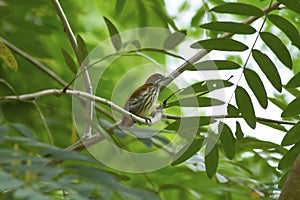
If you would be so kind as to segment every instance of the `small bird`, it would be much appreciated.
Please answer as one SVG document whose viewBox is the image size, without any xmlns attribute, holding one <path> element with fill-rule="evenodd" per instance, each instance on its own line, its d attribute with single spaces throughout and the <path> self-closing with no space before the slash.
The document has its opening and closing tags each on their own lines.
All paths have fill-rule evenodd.
<svg viewBox="0 0 300 200">
<path fill-rule="evenodd" d="M 148 119 L 147 116 L 148 116 L 154 111 L 158 97 L 158 96 L 163 85 L 164 80 L 168 79 L 161 74 L 157 73 L 152 75 L 146 80 L 145 84 L 136 89 L 131 95 L 125 104 L 124 108 L 130 112 L 138 116 Z M 130 117 L 126 117 L 124 116 L 122 120 L 120 125 L 123 126 L 128 127 L 133 126 L 134 122 Z"/>
</svg>

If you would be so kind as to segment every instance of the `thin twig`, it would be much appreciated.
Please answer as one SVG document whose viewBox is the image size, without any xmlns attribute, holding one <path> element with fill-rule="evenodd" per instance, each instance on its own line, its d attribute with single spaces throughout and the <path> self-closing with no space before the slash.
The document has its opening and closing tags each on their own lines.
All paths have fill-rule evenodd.
<svg viewBox="0 0 300 200">
<path fill-rule="evenodd" d="M 33 103 L 35 106 L 37 110 L 37 111 L 39 114 L 46 130 L 48 135 L 48 139 L 49 139 L 51 145 L 55 144 L 54 143 L 53 138 L 47 123 L 45 118 L 39 106 L 35 100 L 34 99 Z"/>
<path fill-rule="evenodd" d="M 53 3 L 56 9 L 65 31 L 67 35 L 75 53 L 78 62 L 80 66 L 81 71 L 83 75 L 84 83 L 86 92 L 92 95 L 93 89 L 92 91 L 92 86 L 89 74 L 88 73 L 87 68 L 84 63 L 80 63 L 81 61 L 79 58 L 78 46 L 77 42 L 70 25 L 58 0 L 52 0 Z M 88 122 L 92 121 L 93 116 L 94 102 L 90 100 L 88 100 L 84 103 L 86 103 L 86 114 L 87 116 L 85 126 L 85 131 L 83 135 L 83 137 L 90 137 L 92 134 L 92 127 L 90 123 Z"/>
</svg>

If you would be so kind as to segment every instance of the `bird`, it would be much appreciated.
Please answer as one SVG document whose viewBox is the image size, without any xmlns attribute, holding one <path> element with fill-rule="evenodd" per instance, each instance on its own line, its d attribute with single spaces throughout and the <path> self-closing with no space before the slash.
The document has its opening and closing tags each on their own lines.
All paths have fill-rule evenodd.
<svg viewBox="0 0 300 200">
<path fill-rule="evenodd" d="M 145 84 L 139 87 L 132 93 L 128 99 L 125 104 L 124 109 L 138 116 L 146 119 L 151 121 L 148 117 L 154 110 L 157 102 L 158 96 L 163 86 L 163 82 L 168 78 L 159 73 L 157 73 L 152 75 L 146 80 Z M 130 127 L 135 123 L 130 117 L 124 116 L 120 124 L 122 126 L 126 127 Z"/>
</svg>

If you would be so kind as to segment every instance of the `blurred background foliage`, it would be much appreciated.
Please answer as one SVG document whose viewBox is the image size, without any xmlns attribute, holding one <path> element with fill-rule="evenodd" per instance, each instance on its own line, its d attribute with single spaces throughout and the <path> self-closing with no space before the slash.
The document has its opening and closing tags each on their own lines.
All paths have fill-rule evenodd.
<svg viewBox="0 0 300 200">
<path fill-rule="evenodd" d="M 234 159 L 228 159 L 223 148 L 219 148 L 219 157 L 214 159 L 218 164 L 218 169 L 216 175 L 210 179 L 206 176 L 204 159 L 202 153 L 197 153 L 186 162 L 177 166 L 169 166 L 157 171 L 145 174 L 132 174 L 113 170 L 94 160 L 88 153 L 66 152 L 62 150 L 79 139 L 72 118 L 71 97 L 67 96 L 56 97 L 48 96 L 37 100 L 36 104 L 31 102 L 0 102 L 0 199 L 150 199 L 229 199 L 277 199 L 283 182 L 285 173 L 292 163 L 278 171 L 278 163 L 287 150 L 280 145 L 248 137 L 236 141 L 236 153 Z M 180 18 L 171 14 L 164 1 L 154 0 L 115 0 L 111 1 L 99 0 L 65 0 L 60 1 L 74 33 L 81 35 L 90 51 L 109 36 L 103 17 L 104 15 L 113 22 L 120 32 L 139 27 L 160 27 L 175 30 L 186 30 L 187 35 L 197 40 L 217 36 L 218 32 L 199 28 L 200 24 L 219 20 L 220 15 L 209 11 L 212 7 L 226 3 L 221 0 L 202 1 L 201 7 L 193 8 L 192 1 L 183 1 L 177 12 L 184 13 L 192 8 L 196 10 L 187 21 L 182 22 Z M 61 49 L 64 48 L 75 61 L 75 56 L 51 0 L 0 0 L 0 36 L 48 67 L 68 83 L 75 76 L 66 66 Z M 15 69 L 4 65 L 4 60 L 0 60 L 0 96 L 30 93 L 52 88 L 62 89 L 62 86 L 20 55 L 13 53 L 18 65 Z M 117 63 L 117 67 L 107 72 L 104 86 L 97 91 L 101 97 L 109 97 L 114 85 L 122 75 L 132 66 L 138 65 L 142 62 L 134 57 Z M 299 13 L 287 10 L 273 12 L 287 18 L 299 29 Z M 294 73 L 299 72 L 299 52 L 292 48 Z M 253 1 L 240 0 L 237 2 L 254 4 L 261 9 L 268 5 L 269 1 Z M 287 106 L 286 98 L 278 95 L 273 97 L 277 105 Z M 227 18 L 240 22 L 248 17 L 227 14 Z M 58 165 L 43 166 L 48 162 L 62 160 L 68 160 Z M 272 31 L 275 27 L 267 21 L 265 31 Z M 161 64 L 166 64 L 165 56 L 156 56 Z M 232 59 L 242 65 L 241 57 L 233 55 Z M 291 46 L 287 37 L 282 37 L 284 42 Z M 142 82 L 148 75 L 143 75 L 137 80 Z M 282 32 L 277 36 L 285 36 Z M 46 120 L 42 120 L 41 113 Z M 281 130 L 285 127 L 276 127 Z M 51 136 L 54 141 L 51 145 Z"/>
</svg>

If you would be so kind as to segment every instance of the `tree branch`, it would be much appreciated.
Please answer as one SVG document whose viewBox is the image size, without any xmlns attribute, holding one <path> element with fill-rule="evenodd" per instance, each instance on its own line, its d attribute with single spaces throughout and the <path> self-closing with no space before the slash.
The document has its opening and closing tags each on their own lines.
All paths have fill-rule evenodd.
<svg viewBox="0 0 300 200">
<path fill-rule="evenodd" d="M 80 66 L 81 72 L 82 72 L 86 91 L 87 92 L 92 95 L 93 89 L 92 91 L 92 86 L 89 74 L 88 73 L 87 68 L 84 64 L 84 62 L 80 64 L 81 60 L 79 58 L 78 46 L 76 40 L 76 39 L 71 28 L 62 8 L 58 0 L 52 0 L 53 3 L 56 9 L 65 31 L 67 35 L 75 53 L 78 62 Z M 85 132 L 83 136 L 84 137 L 90 137 L 92 134 L 92 125 L 88 122 L 92 120 L 93 116 L 94 102 L 90 100 L 86 100 L 86 114 L 87 116 L 85 124 Z"/>
</svg>

